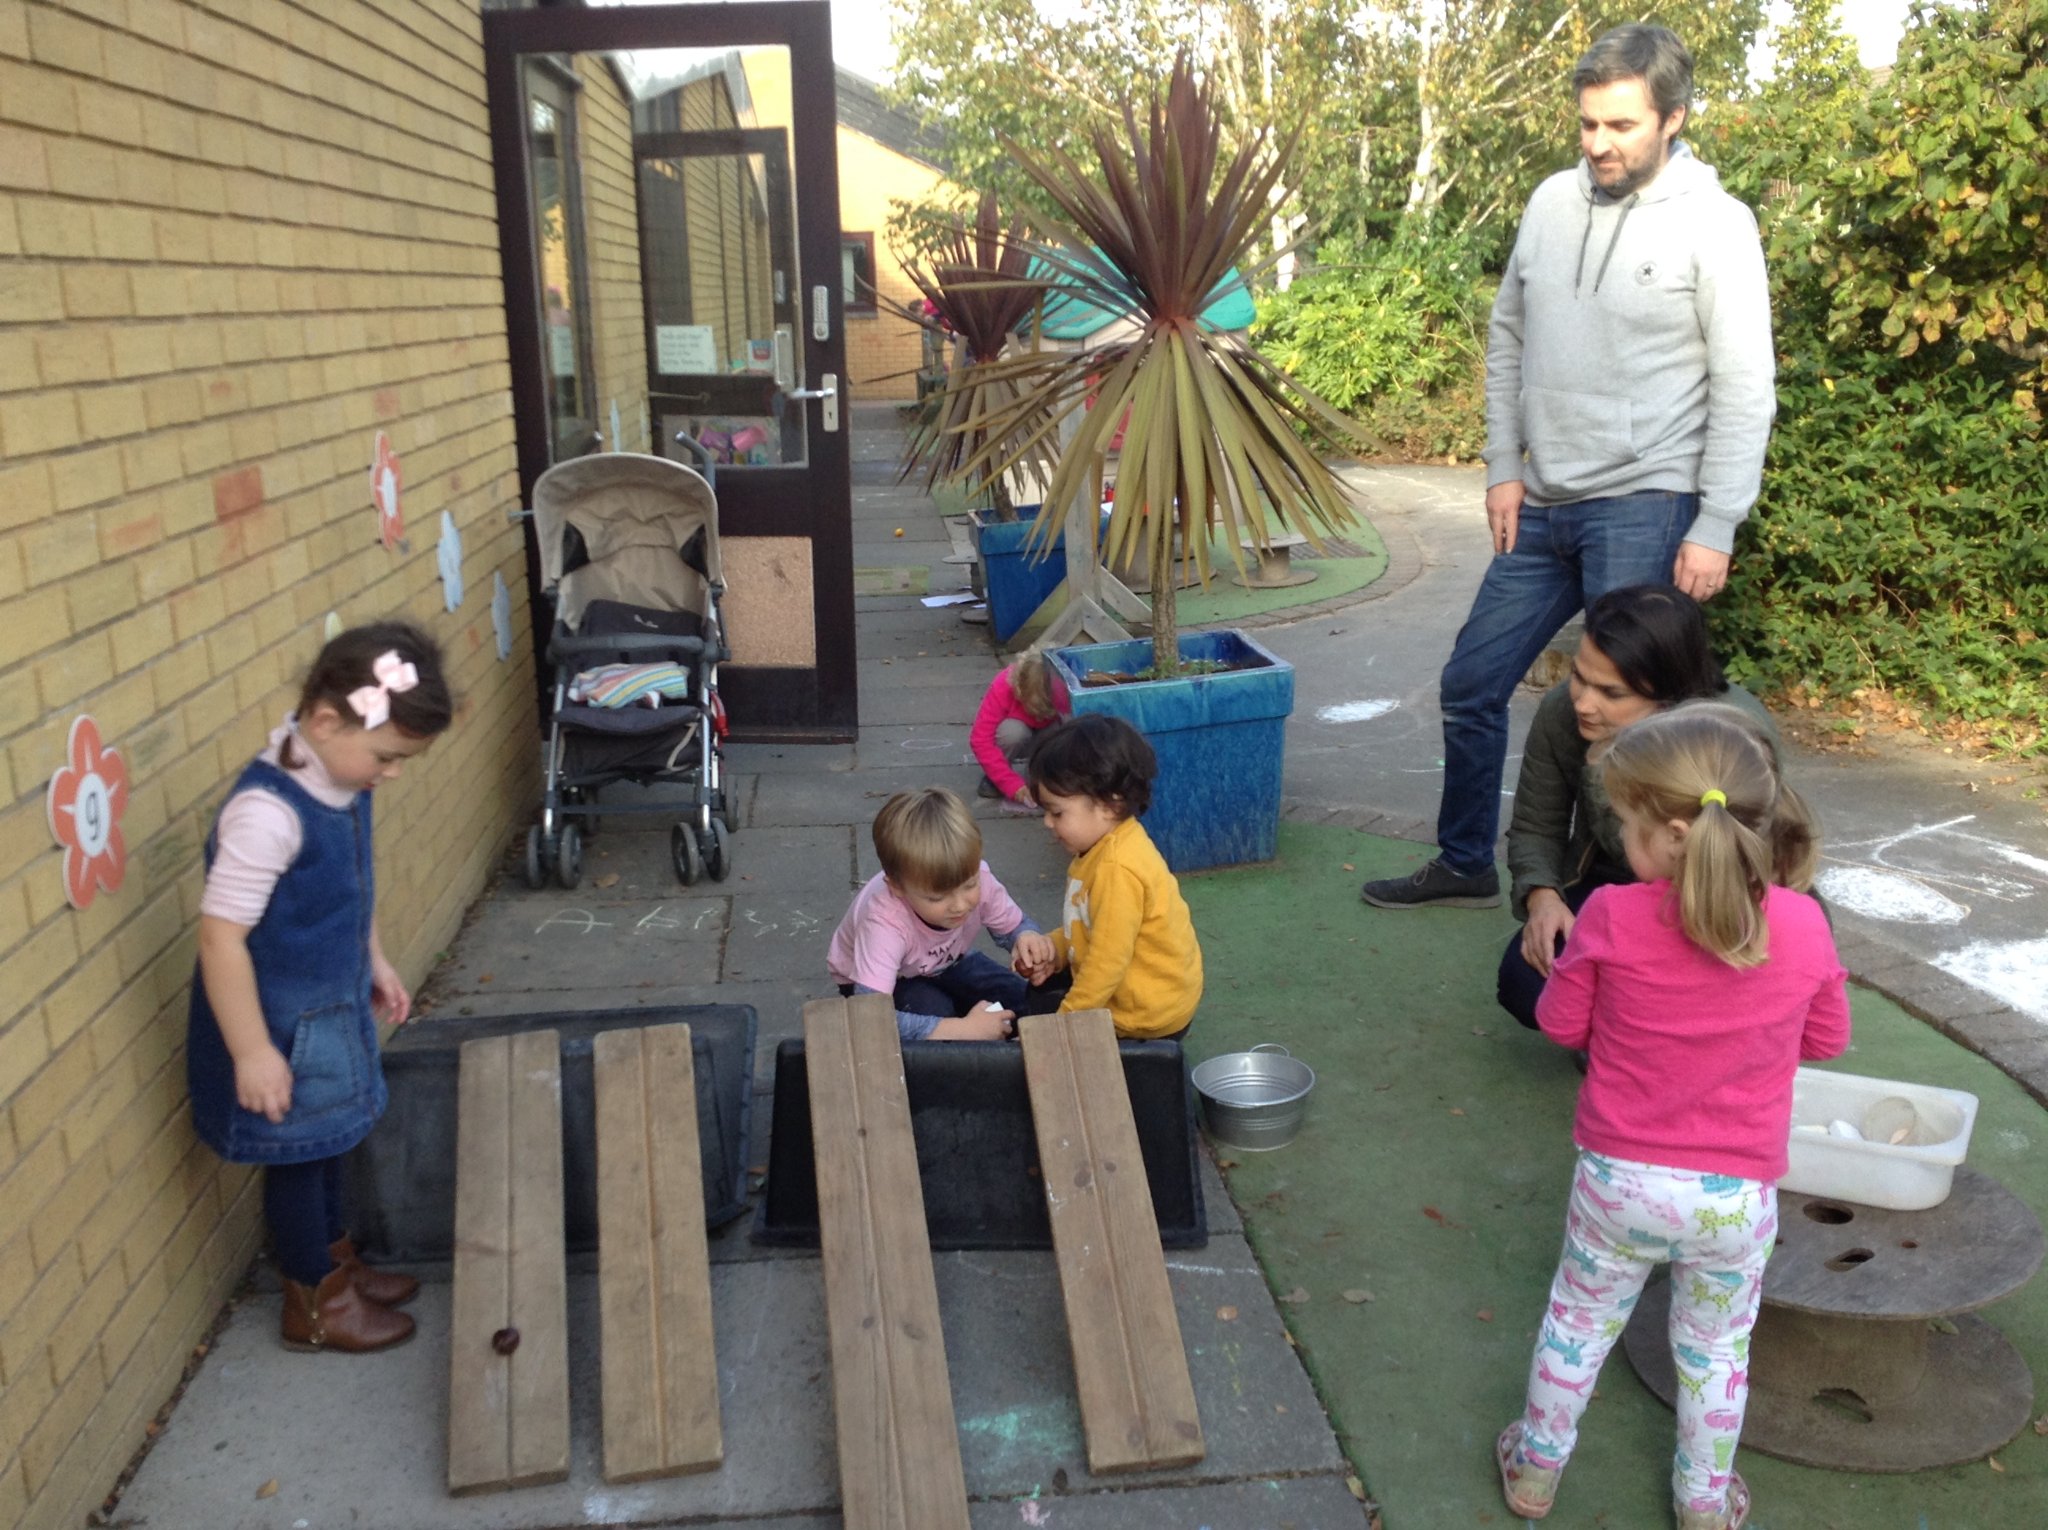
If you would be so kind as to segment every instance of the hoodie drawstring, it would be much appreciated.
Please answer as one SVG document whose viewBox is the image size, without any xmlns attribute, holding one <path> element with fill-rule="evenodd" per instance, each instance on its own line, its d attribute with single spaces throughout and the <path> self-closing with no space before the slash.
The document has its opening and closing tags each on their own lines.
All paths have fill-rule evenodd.
<svg viewBox="0 0 2048 1530">
<path fill-rule="evenodd" d="M 1641 200 L 1641 192 L 1636 192 L 1621 204 L 1621 211 L 1606 247 L 1596 275 L 1593 293 L 1597 295 L 1623 227 L 1631 210 Z M 1574 279 L 1574 296 L 1578 295 L 1583 275 L 1584 256 L 1590 239 L 1593 209 L 1597 198 L 1587 198 L 1587 214 Z"/>
</svg>

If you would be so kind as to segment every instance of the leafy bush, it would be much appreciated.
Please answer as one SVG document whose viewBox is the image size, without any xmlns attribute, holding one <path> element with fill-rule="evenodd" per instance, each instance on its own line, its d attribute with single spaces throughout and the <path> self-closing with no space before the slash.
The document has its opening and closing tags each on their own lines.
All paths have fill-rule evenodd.
<svg viewBox="0 0 2048 1530">
<path fill-rule="evenodd" d="M 1763 496 L 1726 592 L 1708 608 L 1730 674 L 1766 687 L 1846 697 L 1866 688 L 1896 693 L 1954 717 L 1988 725 L 1995 740 L 2015 749 L 2039 749 L 2048 712 L 2048 526 L 2044 526 L 2043 447 L 2039 423 L 2013 401 L 2009 380 L 1977 368 L 1929 368 L 1903 379 L 1884 353 L 1831 354 L 1816 345 L 1784 362 L 1779 379 L 1779 415 L 1768 452 Z"/>
<path fill-rule="evenodd" d="M 1359 420 L 1368 435 L 1389 455 L 1476 457 L 1484 443 L 1483 390 L 1485 331 L 1494 282 L 1482 276 L 1478 260 L 1468 247 L 1455 239 L 1409 236 L 1355 250 L 1342 242 L 1324 245 L 1315 264 L 1285 291 L 1262 298 L 1254 334 L 1273 362 L 1339 410 Z"/>
</svg>

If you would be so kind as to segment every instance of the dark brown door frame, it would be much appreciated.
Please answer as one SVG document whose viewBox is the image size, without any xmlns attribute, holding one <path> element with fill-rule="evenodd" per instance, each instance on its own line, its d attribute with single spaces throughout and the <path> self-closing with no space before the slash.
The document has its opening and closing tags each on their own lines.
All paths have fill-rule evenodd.
<svg viewBox="0 0 2048 1530">
<path fill-rule="evenodd" d="M 771 468 L 722 475 L 719 487 L 721 528 L 726 535 L 803 535 L 811 541 L 816 668 L 792 671 L 726 666 L 720 678 L 739 737 L 793 741 L 850 741 L 858 727 L 852 553 L 851 504 L 844 319 L 840 283 L 835 91 L 828 0 L 752 0 L 748 3 L 493 11 L 483 13 L 486 82 L 497 198 L 521 500 L 528 503 L 533 484 L 549 464 L 538 316 L 532 303 L 537 277 L 529 233 L 533 209 L 527 180 L 519 66 L 525 55 L 619 52 L 651 48 L 786 47 L 791 69 L 791 155 L 798 208 L 798 270 L 824 279 L 832 315 L 829 339 L 820 343 L 807 325 L 798 325 L 806 380 L 832 373 L 841 379 L 842 429 L 830 435 L 819 428 L 817 404 L 808 404 L 810 467 L 831 490 L 817 499 L 829 512 L 819 515 L 776 481 L 784 472 Z M 529 585 L 535 599 L 536 663 L 545 663 L 545 603 L 537 598 L 537 551 L 528 521 Z"/>
</svg>

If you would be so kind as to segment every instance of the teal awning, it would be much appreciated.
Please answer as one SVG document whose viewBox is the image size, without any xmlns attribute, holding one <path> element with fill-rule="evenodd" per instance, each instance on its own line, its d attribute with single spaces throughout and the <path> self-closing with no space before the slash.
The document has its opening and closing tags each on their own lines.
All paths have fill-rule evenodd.
<svg viewBox="0 0 2048 1530">
<path fill-rule="evenodd" d="M 1053 279 L 1053 289 L 1045 303 L 1043 333 L 1047 339 L 1066 341 L 1082 340 L 1129 313 L 1111 311 L 1071 291 L 1072 279 L 1061 275 Z M 1236 268 L 1232 268 L 1212 291 L 1211 300 L 1198 319 L 1204 330 L 1227 331 L 1249 328 L 1256 315 L 1254 300 Z M 1046 267 L 1034 262 L 1033 276 L 1043 275 Z"/>
</svg>

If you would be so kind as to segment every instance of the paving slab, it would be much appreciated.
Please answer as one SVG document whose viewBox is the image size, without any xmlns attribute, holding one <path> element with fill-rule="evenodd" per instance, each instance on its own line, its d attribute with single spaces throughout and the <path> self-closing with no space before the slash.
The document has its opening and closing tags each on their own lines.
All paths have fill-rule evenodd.
<svg viewBox="0 0 2048 1530">
<path fill-rule="evenodd" d="M 969 682 L 947 681 L 927 684 L 894 677 L 893 671 L 884 671 L 886 679 L 863 684 L 860 693 L 860 711 L 864 727 L 927 723 L 956 724 L 964 735 L 987 689 L 992 670 Z"/>
<path fill-rule="evenodd" d="M 823 1513 L 837 1507 L 837 1478 L 821 1268 L 813 1257 L 714 1262 L 712 1288 L 726 1462 L 715 1472 L 617 1488 L 600 1480 L 597 1280 L 585 1271 L 570 1277 L 571 1472 L 567 1483 L 454 1500 L 445 1493 L 448 1286 L 430 1282 L 415 1305 L 420 1337 L 392 1352 L 347 1360 L 290 1353 L 276 1344 L 277 1299 L 254 1297 L 239 1305 L 122 1502 L 124 1523 L 167 1530 L 272 1530 L 291 1523 L 402 1526 L 409 1530 L 515 1530 L 576 1524 L 644 1525 Z M 1305 1376 L 1283 1339 L 1256 1264 L 1242 1238 L 1227 1236 L 1167 1262 L 1203 1413 L 1209 1458 L 1191 1469 L 1099 1481 L 1087 1473 L 1069 1354 L 1064 1343 L 1057 1270 L 1050 1253 L 940 1254 L 934 1261 L 969 1493 L 976 1498 L 1025 1499 L 1061 1483 L 1083 1500 L 1093 1489 L 1343 1472 L 1343 1465 Z M 255 1491 L 274 1477 L 278 1493 L 258 1500 Z"/>
<path fill-rule="evenodd" d="M 852 744 L 785 745 L 754 743 L 730 743 L 725 752 L 726 766 L 730 772 L 756 774 L 789 773 L 811 774 L 849 771 L 854 768 L 856 746 Z"/>
<path fill-rule="evenodd" d="M 627 973 L 672 981 L 687 974 L 716 974 L 727 925 L 723 899 L 698 900 L 686 911 L 638 902 L 607 901 L 587 886 L 579 892 L 506 898 L 485 903 L 458 937 L 448 957 L 431 976 L 431 992 L 441 1001 L 486 990 L 543 990 L 578 993 L 598 987 L 617 986 Z"/>
<path fill-rule="evenodd" d="M 941 779 L 959 774 L 950 767 L 940 771 L 915 762 L 886 769 L 867 769 L 851 775 L 815 776 L 783 775 L 765 779 L 751 808 L 750 825 L 784 827 L 826 824 L 855 825 L 857 838 L 866 836 L 873 817 L 893 794 L 930 785 L 946 785 L 961 790 L 957 780 Z"/>
</svg>

